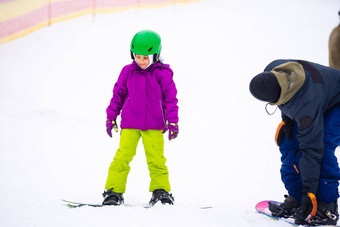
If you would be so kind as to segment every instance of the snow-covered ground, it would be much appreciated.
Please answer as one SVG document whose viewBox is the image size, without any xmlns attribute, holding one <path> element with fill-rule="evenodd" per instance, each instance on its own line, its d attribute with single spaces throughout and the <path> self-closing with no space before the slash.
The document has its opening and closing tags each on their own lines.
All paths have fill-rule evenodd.
<svg viewBox="0 0 340 227">
<path fill-rule="evenodd" d="M 254 211 L 255 202 L 266 199 L 282 200 L 286 192 L 280 180 L 280 154 L 274 142 L 274 134 L 280 119 L 279 111 L 271 117 L 267 115 L 264 108 L 265 104 L 254 99 L 248 91 L 249 81 L 271 61 L 278 58 L 299 58 L 328 65 L 328 38 L 331 31 L 339 22 L 337 12 L 340 8 L 340 0 L 207 0 L 194 3 L 173 5 L 161 8 L 134 9 L 110 14 L 89 15 L 55 24 L 0 46 L 0 226 L 269 226 L 289 226 L 282 222 L 276 222 Z M 108 168 L 118 147 L 119 133 L 111 139 L 105 133 L 106 108 L 112 95 L 112 89 L 123 66 L 131 62 L 129 54 L 129 44 L 134 34 L 141 29 L 152 29 L 160 33 L 163 43 L 162 55 L 166 63 L 170 64 L 175 73 L 174 79 L 177 85 L 180 111 L 180 133 L 178 138 L 165 144 L 166 154 L 173 194 L 177 203 L 173 206 L 157 206 L 151 209 L 143 208 L 152 195 L 148 192 L 149 178 L 142 142 L 139 146 L 137 154 L 132 163 L 124 201 L 133 207 L 113 207 L 68 209 L 60 199 L 94 202 L 101 202 Z M 198 209 L 205 206 L 214 206 L 210 209 Z"/>
</svg>

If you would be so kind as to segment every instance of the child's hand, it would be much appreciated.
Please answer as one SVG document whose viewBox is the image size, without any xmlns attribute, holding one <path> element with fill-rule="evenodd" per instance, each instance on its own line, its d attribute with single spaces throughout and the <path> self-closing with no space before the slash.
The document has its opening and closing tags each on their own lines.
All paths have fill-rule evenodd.
<svg viewBox="0 0 340 227">
<path fill-rule="evenodd" d="M 112 137 L 112 128 L 116 129 L 115 130 L 115 132 L 118 132 L 118 127 L 116 123 L 116 121 L 112 121 L 108 120 L 106 122 L 106 131 L 109 136 Z"/>
<path fill-rule="evenodd" d="M 174 123 L 169 123 L 168 127 L 169 133 L 169 140 L 175 139 L 178 135 L 179 131 L 178 124 Z"/>
</svg>

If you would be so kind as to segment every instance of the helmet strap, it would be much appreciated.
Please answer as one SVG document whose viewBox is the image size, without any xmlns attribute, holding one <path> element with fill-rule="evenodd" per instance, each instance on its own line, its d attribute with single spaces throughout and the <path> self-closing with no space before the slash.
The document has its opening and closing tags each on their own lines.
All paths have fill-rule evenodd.
<svg viewBox="0 0 340 227">
<path fill-rule="evenodd" d="M 149 59 L 149 65 L 144 69 L 146 69 L 151 65 L 154 63 L 153 58 L 153 53 L 152 55 L 148 55 Z"/>
<path fill-rule="evenodd" d="M 160 54 L 159 53 L 157 54 L 153 54 L 153 62 L 155 63 L 159 60 Z"/>
</svg>

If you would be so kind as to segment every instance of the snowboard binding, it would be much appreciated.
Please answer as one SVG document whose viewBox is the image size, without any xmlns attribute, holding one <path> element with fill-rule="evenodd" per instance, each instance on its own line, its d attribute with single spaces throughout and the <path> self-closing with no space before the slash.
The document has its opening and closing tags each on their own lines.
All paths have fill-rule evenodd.
<svg viewBox="0 0 340 227">
<path fill-rule="evenodd" d="M 168 204 L 173 205 L 174 203 L 174 197 L 170 194 L 164 190 L 162 189 L 157 189 L 153 191 L 152 196 L 152 197 L 149 203 L 152 207 L 154 205 L 159 201 L 161 201 L 162 204 Z"/>
<path fill-rule="evenodd" d="M 122 193 L 119 193 L 113 192 L 113 188 L 110 188 L 110 189 L 106 191 L 102 194 L 104 198 L 103 205 L 111 205 L 118 206 L 122 204 L 124 204 L 124 198 Z"/>
<path fill-rule="evenodd" d="M 289 218 L 293 216 L 296 210 L 299 206 L 298 202 L 297 201 L 294 197 L 286 195 L 285 194 L 285 198 L 284 202 L 280 203 L 280 204 L 268 202 L 268 207 L 274 217 L 283 218 Z"/>
</svg>

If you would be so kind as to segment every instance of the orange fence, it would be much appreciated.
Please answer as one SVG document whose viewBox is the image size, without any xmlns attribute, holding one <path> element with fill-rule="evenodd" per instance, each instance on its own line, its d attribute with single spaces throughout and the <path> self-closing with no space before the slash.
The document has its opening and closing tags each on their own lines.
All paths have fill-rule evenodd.
<svg viewBox="0 0 340 227">
<path fill-rule="evenodd" d="M 118 11 L 136 7 L 143 7 L 164 6 L 170 4 L 192 2 L 196 0 L 0 0 L 0 44 L 9 41 L 56 22 L 87 14 L 93 14 L 105 12 Z"/>
</svg>

